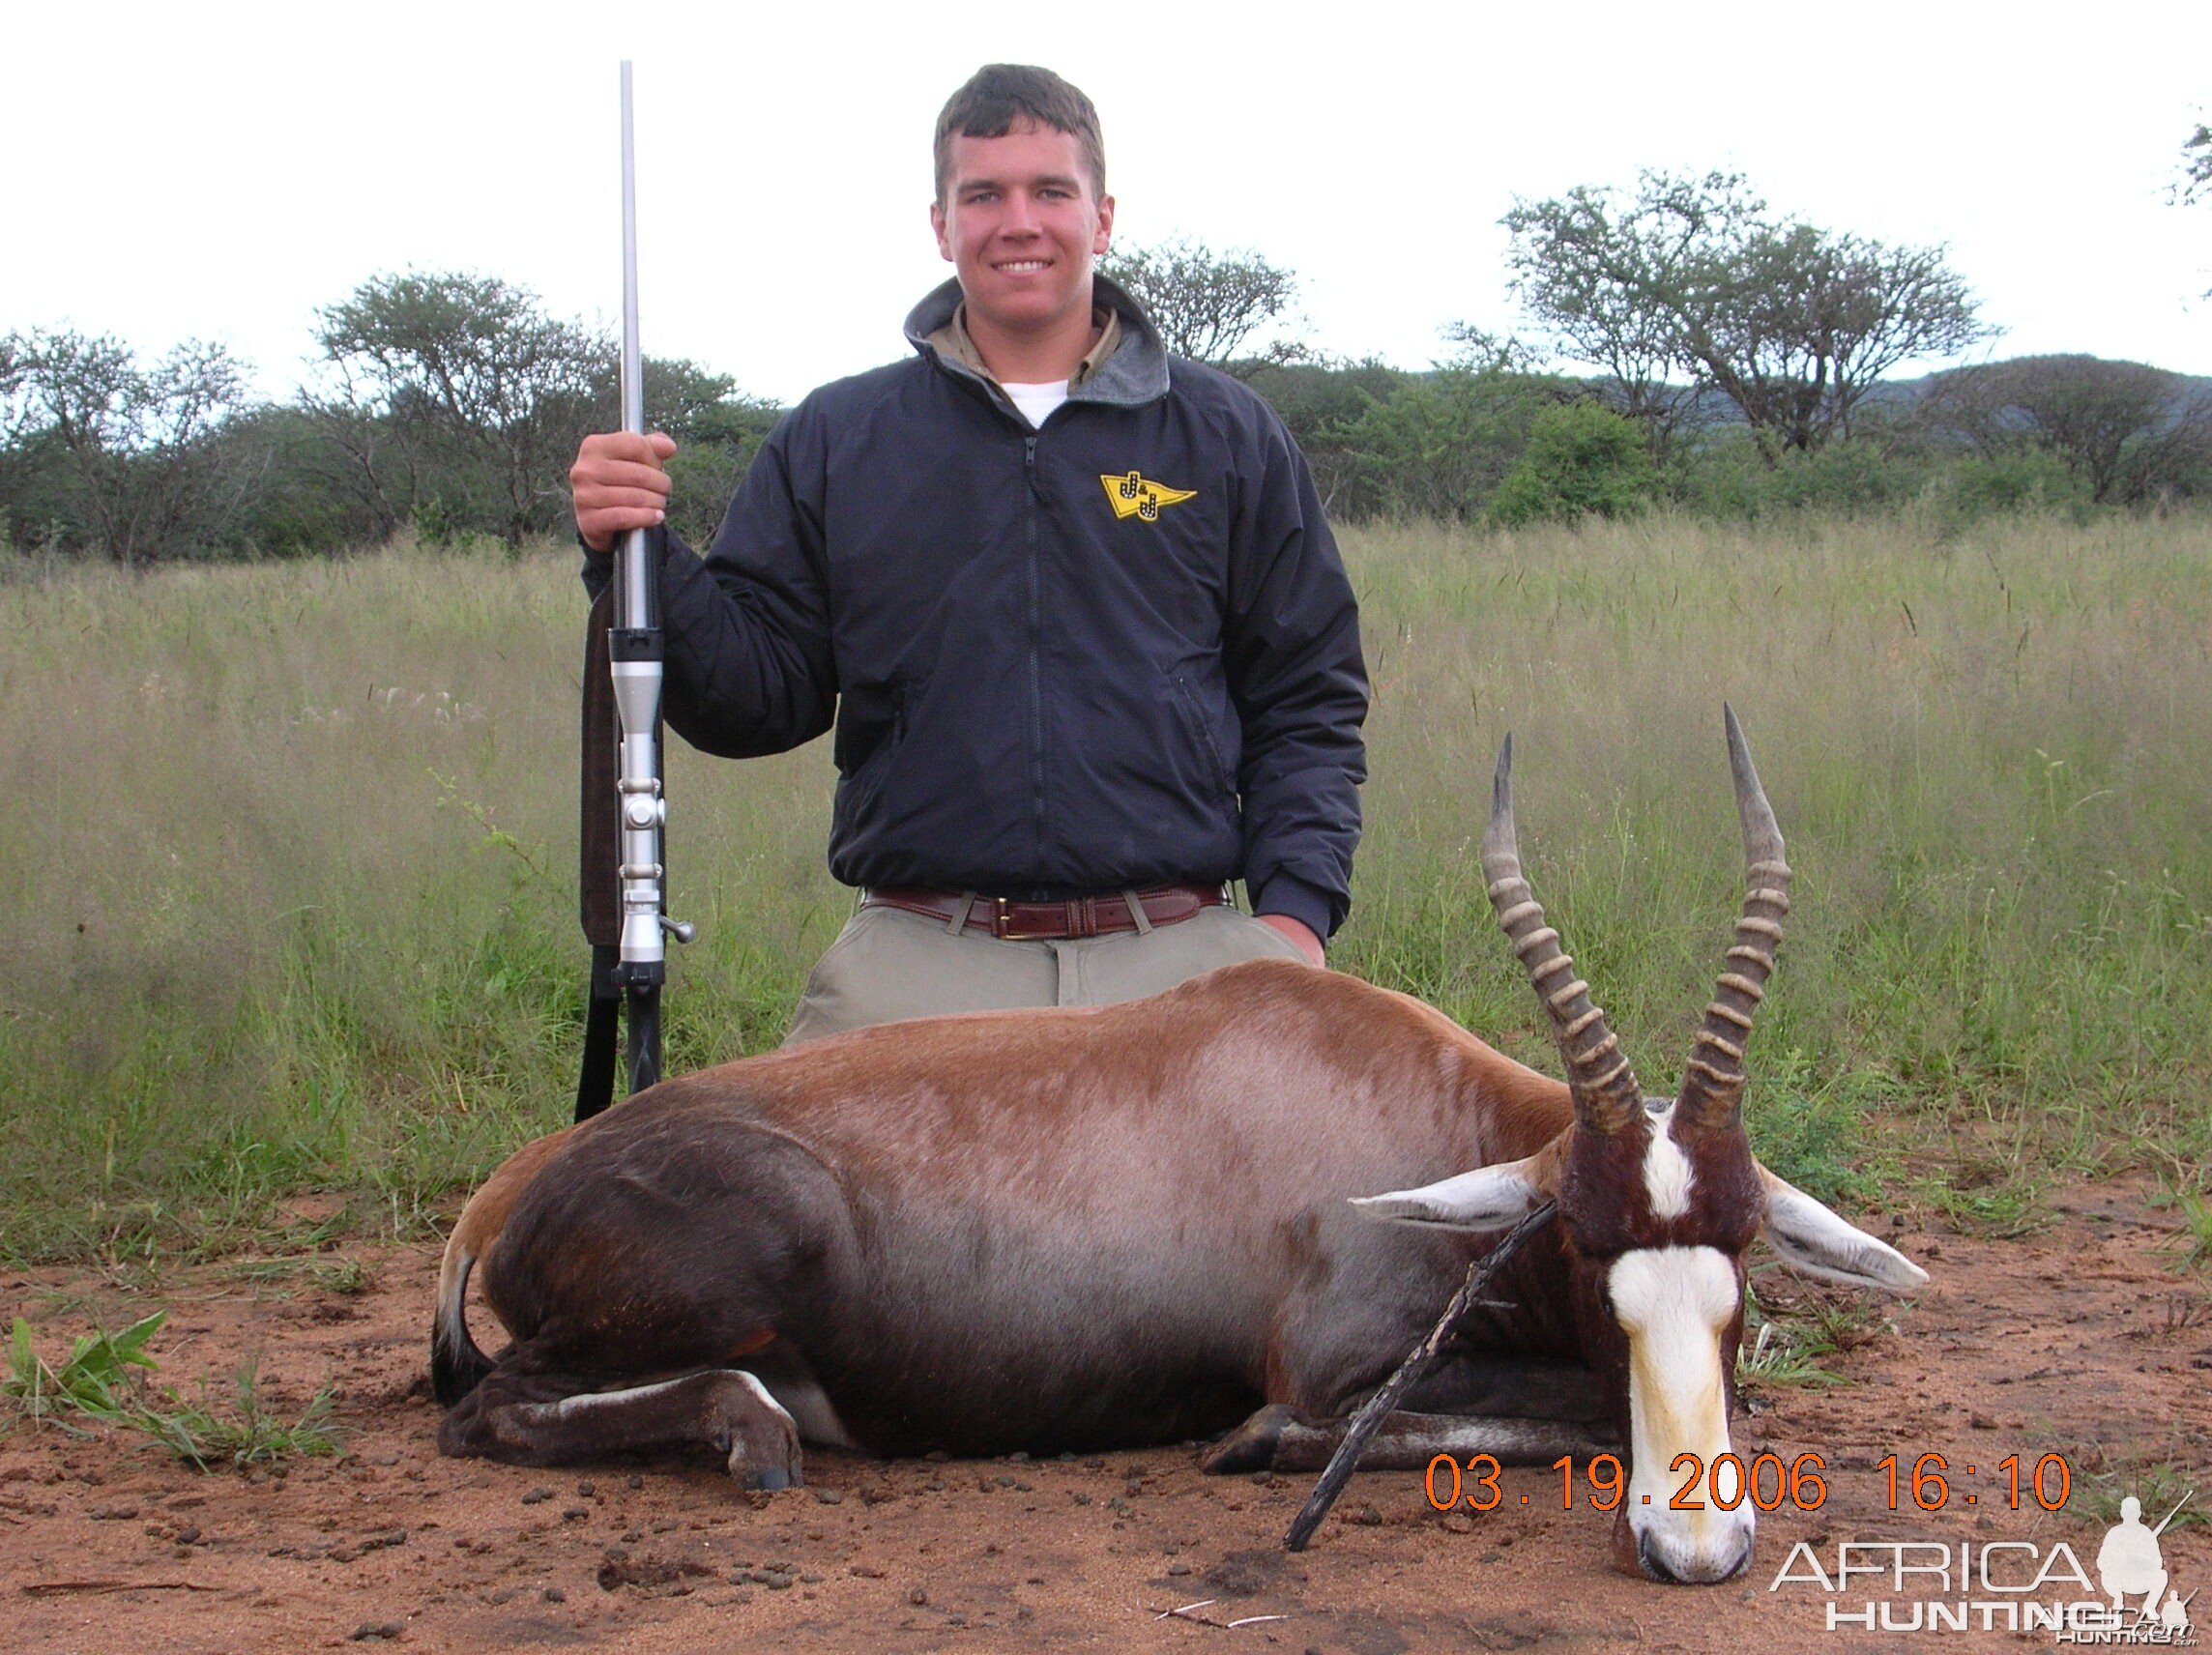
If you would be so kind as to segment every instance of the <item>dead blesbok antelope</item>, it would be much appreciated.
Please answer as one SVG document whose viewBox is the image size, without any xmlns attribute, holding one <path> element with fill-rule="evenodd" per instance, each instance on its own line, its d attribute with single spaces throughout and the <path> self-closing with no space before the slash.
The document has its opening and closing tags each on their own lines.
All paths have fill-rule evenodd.
<svg viewBox="0 0 2212 1655">
<path fill-rule="evenodd" d="M 961 1015 L 864 1030 L 670 1080 L 515 1153 L 470 1201 L 445 1250 L 432 1351 L 444 1452 L 538 1464 L 684 1441 L 710 1441 L 747 1487 L 799 1482 L 801 1439 L 887 1454 L 1111 1448 L 1230 1433 L 1208 1468 L 1318 1467 L 1353 1410 L 1424 1333 L 1493 1233 L 1555 1199 L 1557 1216 L 1499 1271 L 1488 1301 L 1368 1448 L 1364 1465 L 1421 1468 L 1438 1453 L 1536 1463 L 1617 1443 L 1631 1463 L 1614 1540 L 1615 1560 L 1658 1580 L 1725 1581 L 1749 1562 L 1754 1510 L 1673 1510 L 1675 1457 L 1726 1454 L 1747 1248 L 1761 1226 L 1786 1262 L 1822 1279 L 1902 1291 L 1927 1279 L 1915 1265 L 1759 1165 L 1740 1120 L 1744 1045 L 1789 907 L 1783 844 L 1732 712 L 1728 734 L 1751 873 L 1744 912 L 1675 1101 L 1647 1098 L 1521 875 L 1504 748 L 1482 858 L 1493 903 L 1546 1008 L 1569 1076 L 1563 1085 L 1515 1063 L 1414 999 L 1286 960 L 1231 966 L 1148 1001 L 1102 1007 Z M 481 1355 L 463 1321 L 467 1279 L 480 1260 L 484 1300 L 514 1338 L 495 1361 Z"/>
</svg>

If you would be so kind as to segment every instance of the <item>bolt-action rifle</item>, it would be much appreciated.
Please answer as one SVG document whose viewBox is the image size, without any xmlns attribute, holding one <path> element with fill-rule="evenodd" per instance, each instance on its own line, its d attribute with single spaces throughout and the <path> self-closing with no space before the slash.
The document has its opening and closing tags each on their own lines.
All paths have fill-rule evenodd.
<svg viewBox="0 0 2212 1655">
<path fill-rule="evenodd" d="M 667 917 L 664 833 L 667 811 L 660 756 L 663 642 L 657 605 L 660 537 L 646 530 L 631 530 L 617 541 L 612 581 L 594 608 L 588 629 L 584 682 L 580 908 L 583 927 L 593 949 L 591 992 L 575 1118 L 583 1120 L 608 1107 L 614 1077 L 617 1014 L 626 1026 L 626 1069 L 630 1093 L 655 1084 L 661 1073 L 660 997 L 665 978 L 665 939 L 689 943 L 695 928 Z M 622 429 L 645 433 L 642 358 L 639 343 L 631 64 L 621 64 L 623 257 Z"/>
</svg>

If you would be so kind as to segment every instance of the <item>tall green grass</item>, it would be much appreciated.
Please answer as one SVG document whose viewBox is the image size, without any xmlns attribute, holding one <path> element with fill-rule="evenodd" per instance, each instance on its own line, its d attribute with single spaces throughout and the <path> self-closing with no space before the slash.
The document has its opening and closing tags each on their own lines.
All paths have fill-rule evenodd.
<svg viewBox="0 0 2212 1655">
<path fill-rule="evenodd" d="M 1655 1090 L 1674 1078 L 1739 898 L 1741 868 L 1719 725 L 1724 696 L 1742 713 L 1800 872 L 1790 941 L 1754 1050 L 1753 1133 L 1775 1165 L 1823 1190 L 1863 1196 L 1901 1171 L 1974 1212 L 2026 1173 L 2140 1164 L 2193 1185 L 2212 1151 L 2205 1100 L 2212 1074 L 2212 541 L 2201 519 L 2002 520 L 1953 534 L 1905 518 L 1752 530 L 1667 519 L 1491 536 L 1418 527 L 1347 535 L 1376 683 L 1366 847 L 1339 966 L 1427 997 L 1526 1060 L 1550 1063 L 1530 994 L 1492 929 L 1473 855 L 1498 739 L 1513 729 L 1528 870 Z M 344 563 L 176 569 L 143 577 L 14 566 L 0 581 L 0 1254 L 19 1258 L 218 1250 L 273 1223 L 273 1203 L 307 1185 L 344 1192 L 360 1217 L 405 1232 L 525 1136 L 565 1119 L 572 1091 L 584 954 L 573 917 L 574 718 L 582 599 L 567 554 L 467 558 L 404 546 Z M 673 906 L 704 934 L 673 968 L 669 1061 L 684 1068 L 772 1044 L 810 962 L 850 906 L 822 867 L 830 770 L 820 748 L 742 766 L 702 759 L 678 743 L 671 755 Z"/>
<path fill-rule="evenodd" d="M 1951 1166 L 1953 1192 L 1992 1178 L 2141 1162 L 2175 1179 L 2198 1179 L 2212 1143 L 2206 1101 L 2212 1083 L 2212 544 L 2202 519 L 1997 520 L 1951 537 L 1908 517 L 1753 531 L 1675 519 L 1456 540 L 1419 530 L 1363 537 L 1357 548 L 1379 699 L 1358 919 L 1343 963 L 1424 996 L 1534 1061 L 1540 1041 L 1528 988 L 1477 923 L 1482 783 L 1503 731 L 1515 730 L 1525 862 L 1653 1090 L 1675 1081 L 1736 908 L 1742 872 L 1720 725 L 1724 698 L 1742 714 L 1799 874 L 1784 962 L 1754 1042 L 1753 1134 L 1781 1168 L 1833 1191 L 1847 1187 L 1873 1110 L 1894 1124 L 1892 1162 Z"/>
</svg>

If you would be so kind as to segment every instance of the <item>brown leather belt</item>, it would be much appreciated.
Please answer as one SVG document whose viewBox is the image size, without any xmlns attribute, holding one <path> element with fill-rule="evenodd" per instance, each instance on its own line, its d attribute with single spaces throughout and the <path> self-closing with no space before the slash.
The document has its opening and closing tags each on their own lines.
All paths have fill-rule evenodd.
<svg viewBox="0 0 2212 1655">
<path fill-rule="evenodd" d="M 955 933 L 971 929 L 1003 940 L 1070 940 L 1146 930 L 1188 919 L 1205 909 L 1229 903 L 1228 886 L 1179 885 L 1135 891 L 1085 897 L 1062 902 L 1030 902 L 967 893 L 906 887 L 873 887 L 863 891 L 860 906 L 893 908 L 944 920 Z"/>
</svg>

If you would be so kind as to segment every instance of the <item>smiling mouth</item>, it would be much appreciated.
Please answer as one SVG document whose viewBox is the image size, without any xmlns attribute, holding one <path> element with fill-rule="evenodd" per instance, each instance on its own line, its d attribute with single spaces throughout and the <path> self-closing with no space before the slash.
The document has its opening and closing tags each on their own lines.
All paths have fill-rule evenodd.
<svg viewBox="0 0 2212 1655">
<path fill-rule="evenodd" d="M 1051 261 L 1040 259 L 1028 259 L 997 263 L 992 268 L 1004 274 L 1031 274 L 1040 272 L 1048 268 Z"/>
</svg>

